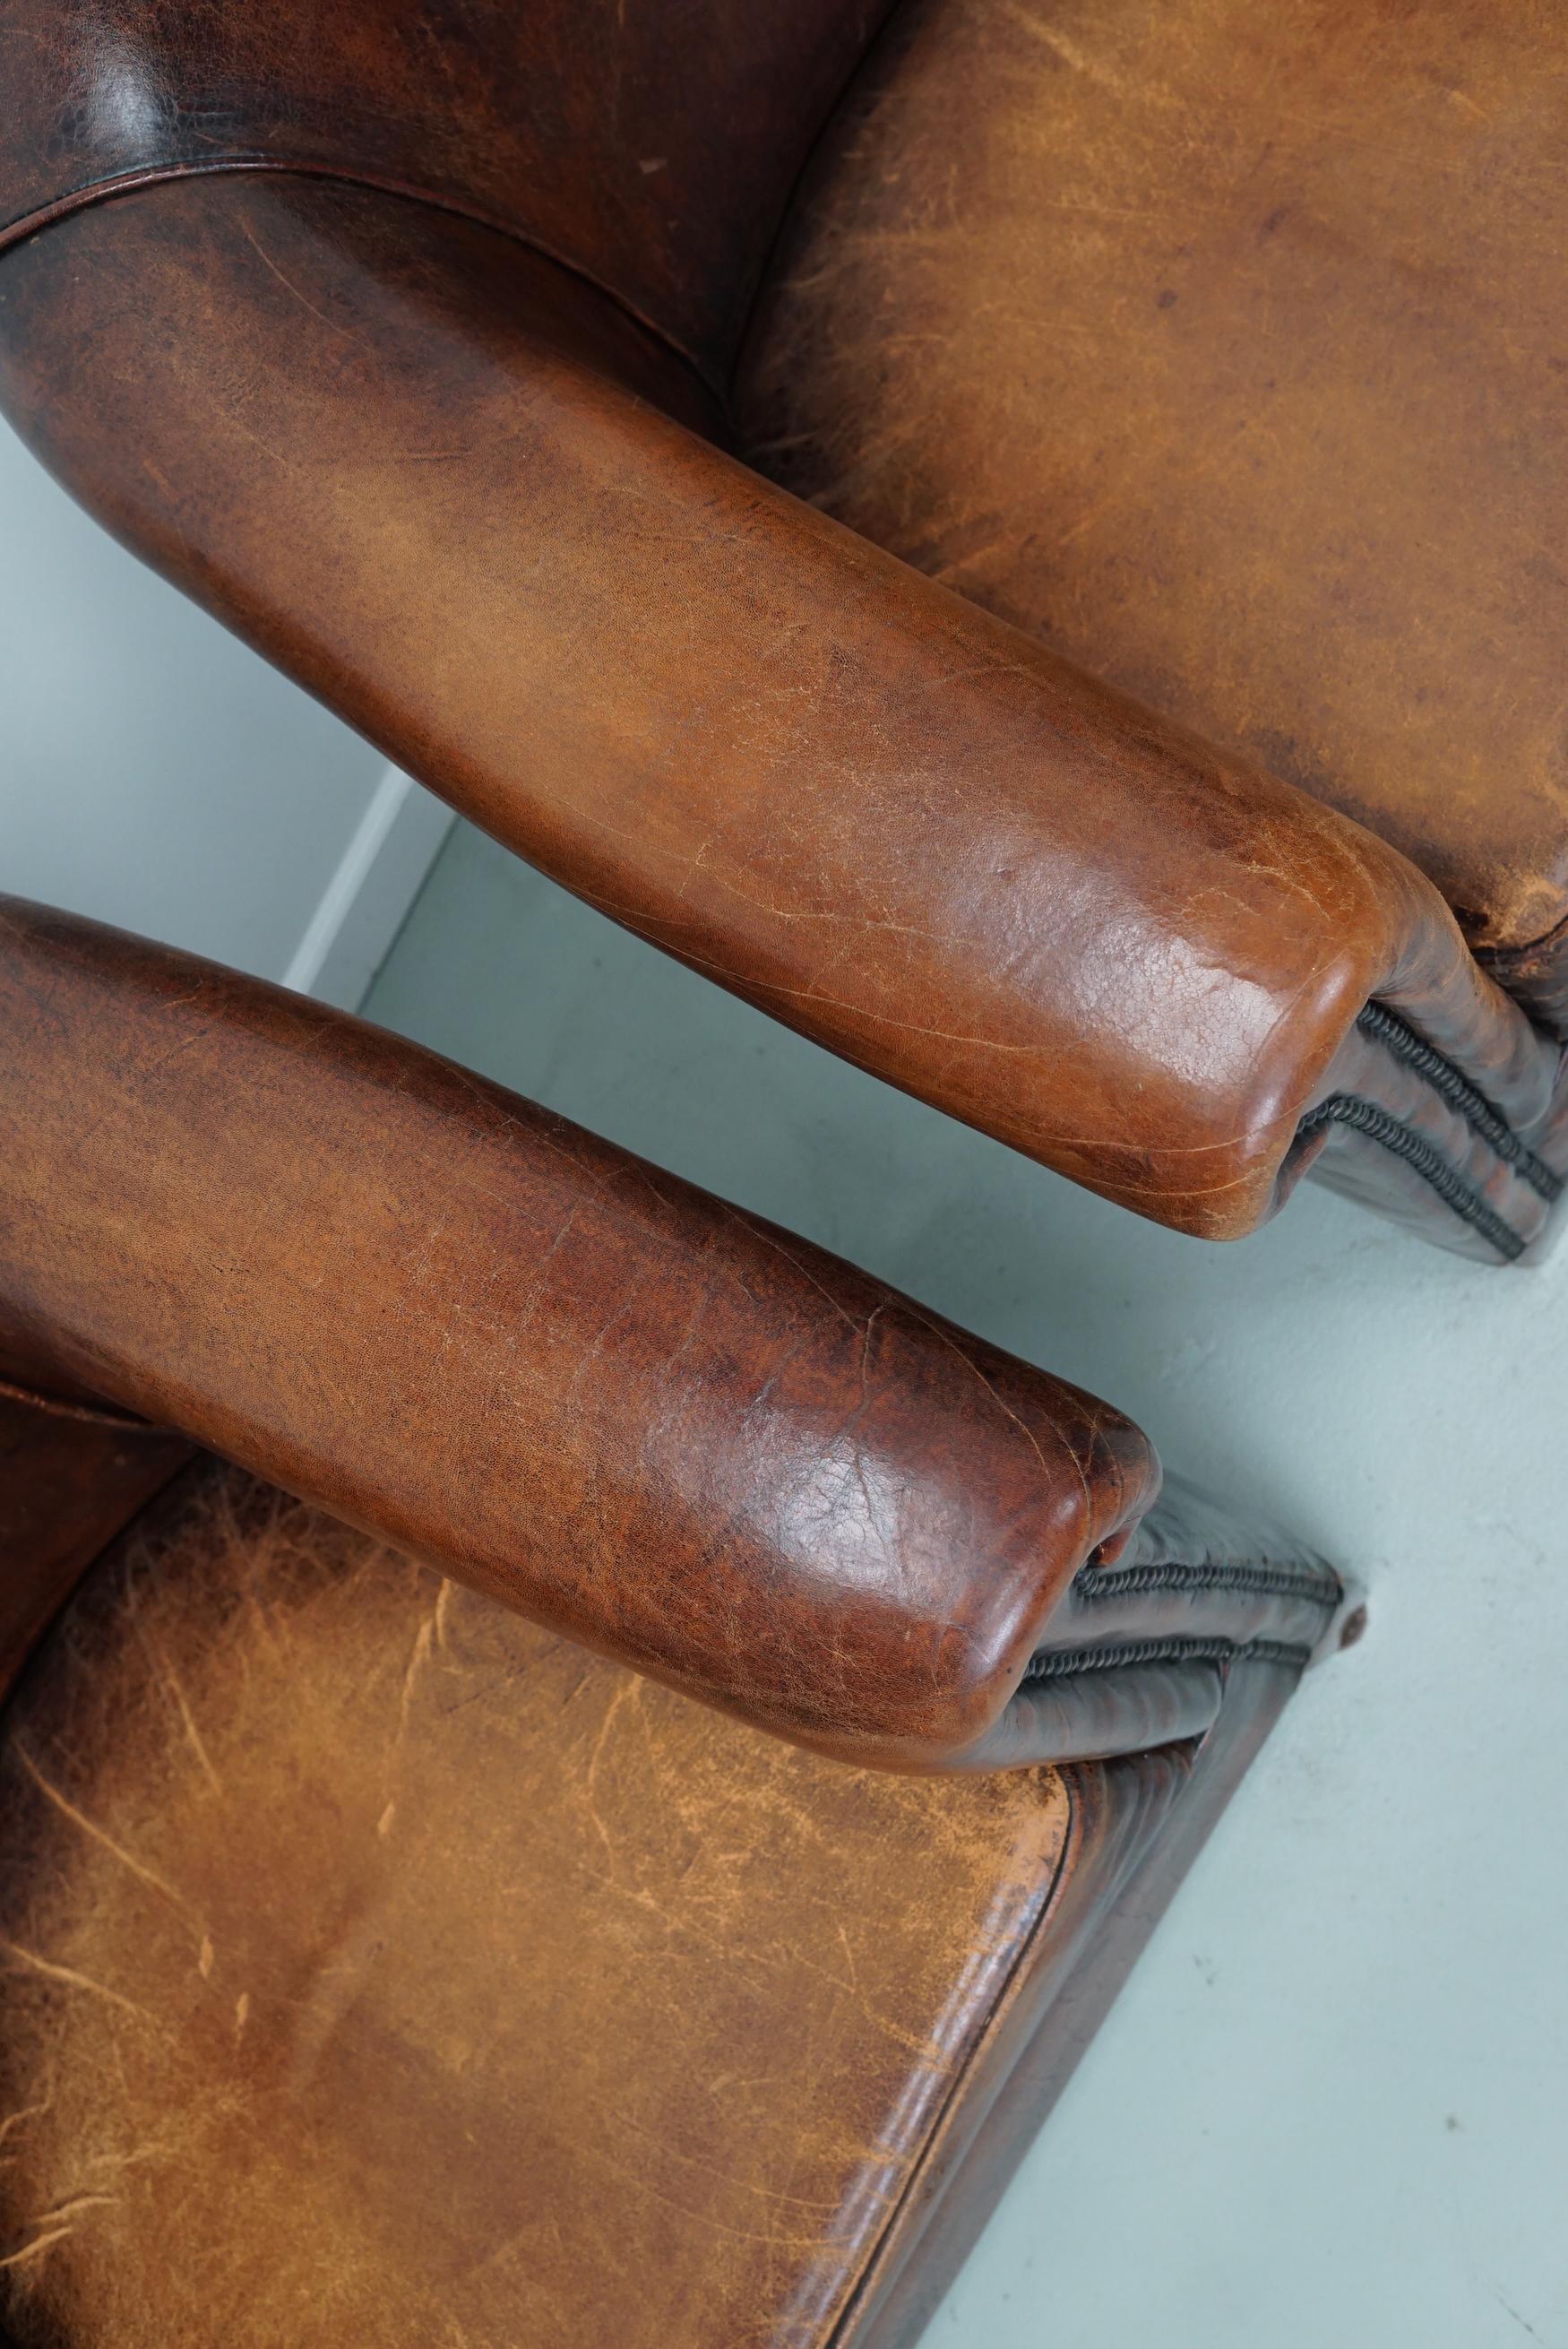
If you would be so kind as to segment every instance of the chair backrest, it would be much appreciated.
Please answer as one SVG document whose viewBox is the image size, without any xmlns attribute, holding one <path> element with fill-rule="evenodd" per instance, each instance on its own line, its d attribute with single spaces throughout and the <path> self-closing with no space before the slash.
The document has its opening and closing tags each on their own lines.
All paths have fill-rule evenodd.
<svg viewBox="0 0 1568 2349">
<path fill-rule="evenodd" d="M 285 0 L 283 5 L 220 8 L 127 0 L 110 5 L 13 0 L 0 14 L 0 78 L 9 117 L 0 160 L 0 243 L 119 183 L 229 167 L 302 171 L 423 195 L 510 230 L 604 287 L 715 378 L 727 368 L 789 194 L 812 141 L 888 9 L 888 0 Z"/>
</svg>

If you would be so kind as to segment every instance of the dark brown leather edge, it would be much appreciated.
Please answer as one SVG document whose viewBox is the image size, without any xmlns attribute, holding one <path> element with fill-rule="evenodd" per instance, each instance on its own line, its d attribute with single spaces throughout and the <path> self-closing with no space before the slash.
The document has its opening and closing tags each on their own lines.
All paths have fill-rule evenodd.
<svg viewBox="0 0 1568 2349">
<path fill-rule="evenodd" d="M 1538 938 L 1513 947 L 1483 950 L 1478 958 L 1494 979 L 1524 1008 L 1531 1018 L 1551 1035 L 1568 1043 L 1568 920 Z"/>
<path fill-rule="evenodd" d="M 709 381 L 722 382 L 794 181 L 812 141 L 887 11 L 890 0 L 693 0 L 679 13 L 614 0 L 559 0 L 521 10 L 490 0 L 438 22 L 387 0 L 351 6 L 214 10 L 197 0 L 114 0 L 89 7 L 42 0 L 10 0 L 0 15 L 0 86 L 6 93 L 0 172 L 0 244 L 131 189 L 203 171 L 286 171 L 396 191 L 480 220 L 558 260 L 658 335 Z"/>
<path fill-rule="evenodd" d="M 0 1699 L 79 1577 L 193 1456 L 185 1439 L 123 1415 L 26 1391 L 0 1380 Z"/>
<path fill-rule="evenodd" d="M 1295 1671 L 1253 1660 L 1237 1668 L 1217 1725 L 1201 1743 L 1106 1764 L 1075 1765 L 1063 1773 L 1074 1812 L 1071 1836 L 1057 1884 L 978 2051 L 933 2137 L 919 2170 L 868 2267 L 831 2349 L 912 2349 L 978 2238 L 1020 2160 L 1110 2007 L 1174 1893 L 1296 1686 Z"/>
</svg>

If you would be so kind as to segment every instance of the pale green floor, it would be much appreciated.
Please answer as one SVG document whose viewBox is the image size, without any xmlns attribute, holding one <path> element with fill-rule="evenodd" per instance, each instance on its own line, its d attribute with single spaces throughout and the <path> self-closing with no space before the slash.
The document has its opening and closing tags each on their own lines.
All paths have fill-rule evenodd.
<svg viewBox="0 0 1568 2349">
<path fill-rule="evenodd" d="M 927 2338 L 1000 2349 L 1507 2349 L 1568 2343 L 1568 1247 L 1538 1272 L 1492 1273 L 1442 1256 L 1310 1189 L 1263 1236 L 1229 1250 L 1183 1241 L 1120 1214 L 838 1062 L 631 938 L 459 826 L 437 865 L 369 999 L 369 1014 L 861 1262 L 950 1315 L 1130 1410 L 1172 1464 L 1283 1517 L 1372 1587 L 1372 1630 L 1357 1651 L 1310 1678 L 1185 1887 Z"/>
</svg>

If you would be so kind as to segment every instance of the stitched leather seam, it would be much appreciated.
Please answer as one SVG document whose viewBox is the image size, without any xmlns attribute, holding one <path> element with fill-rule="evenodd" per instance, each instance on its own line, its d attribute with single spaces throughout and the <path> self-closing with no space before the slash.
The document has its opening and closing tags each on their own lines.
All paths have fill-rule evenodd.
<svg viewBox="0 0 1568 2349">
<path fill-rule="evenodd" d="M 723 393 L 691 356 L 622 296 L 583 267 L 488 211 L 393 177 L 346 171 L 329 164 L 239 155 L 212 160 L 149 165 L 92 182 L 0 226 L 0 259 L 14 245 L 82 210 L 137 191 L 182 179 L 212 177 L 226 173 L 290 175 L 361 188 L 422 204 L 490 230 L 552 264 L 592 289 L 669 353 L 695 380 L 710 405 L 723 406 Z"/>
<path fill-rule="evenodd" d="M 1525 1251 L 1527 1241 L 1507 1223 L 1426 1137 L 1362 1095 L 1345 1093 L 1332 1095 L 1305 1116 L 1297 1130 L 1296 1142 L 1308 1141 L 1330 1123 L 1340 1123 L 1368 1136 L 1412 1168 L 1454 1212 L 1480 1234 L 1508 1261 L 1516 1261 Z"/>
<path fill-rule="evenodd" d="M 1395 1059 L 1421 1074 L 1480 1137 L 1487 1142 L 1548 1204 L 1555 1204 L 1563 1193 L 1564 1182 L 1520 1137 L 1503 1115 L 1458 1066 L 1437 1050 L 1387 1006 L 1369 1001 L 1357 1018 L 1357 1028 L 1387 1049 Z"/>
<path fill-rule="evenodd" d="M 1163 1590 L 1191 1593 L 1225 1592 L 1297 1599 L 1332 1612 L 1344 1595 L 1338 1578 L 1299 1569 L 1253 1563 L 1152 1561 L 1137 1567 L 1099 1568 L 1086 1565 L 1074 1578 L 1072 1597 L 1084 1604 Z"/>
<path fill-rule="evenodd" d="M 1313 1651 L 1305 1644 L 1261 1638 L 1246 1641 L 1176 1636 L 1076 1649 L 1045 1651 L 1033 1657 L 1022 1678 L 1021 1686 L 1077 1677 L 1094 1672 L 1127 1670 L 1163 1663 L 1207 1663 L 1229 1665 L 1239 1661 L 1256 1660 L 1305 1668 Z"/>
</svg>

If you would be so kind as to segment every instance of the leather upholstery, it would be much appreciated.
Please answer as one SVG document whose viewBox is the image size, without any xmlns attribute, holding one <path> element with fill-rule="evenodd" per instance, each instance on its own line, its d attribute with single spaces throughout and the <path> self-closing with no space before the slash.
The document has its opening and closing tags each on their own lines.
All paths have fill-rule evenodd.
<svg viewBox="0 0 1568 2349">
<path fill-rule="evenodd" d="M 411 6 L 407 0 L 297 0 L 294 7 L 224 5 L 207 0 L 5 0 L 0 10 L 0 87 L 7 95 L 0 152 L 0 248 L 74 208 L 169 174 L 269 169 L 413 192 L 470 219 L 485 220 L 605 288 L 624 310 L 651 324 L 712 380 L 725 378 L 769 243 L 802 159 L 883 16 L 882 0 L 575 0 L 567 7 L 478 0 Z"/>
<path fill-rule="evenodd" d="M 0 1364 L 48 1384 L 67 1381 L 201 1440 L 565 1634 L 816 1748 L 897 1766 L 989 1768 L 1157 1744 L 1213 1723 L 1233 1651 L 1262 1640 L 1299 1667 L 1328 1634 L 1341 1592 L 1334 1574 L 1281 1535 L 1227 1528 L 1178 1496 L 1130 1541 L 1160 1487 L 1153 1448 L 1121 1413 L 943 1321 L 848 1266 L 411 1045 L 277 988 L 12 899 L 0 907 L 0 1035 L 24 1144 L 0 1162 Z M 1170 1564 L 1160 1595 L 1085 1606 L 1083 1583 L 1121 1561 Z M 1220 1548 L 1278 1581 L 1263 1609 L 1252 1581 L 1181 1580 Z"/>
<path fill-rule="evenodd" d="M 891 2349 L 908 2343 L 1006 2174 L 1021 2110 L 1036 2123 L 1205 1821 L 1295 1677 L 1264 1663 L 1239 1671 L 1227 1711 L 1241 1741 L 1075 1768 L 932 1782 L 851 1770 L 779 1744 L 595 1659 L 238 1473 L 206 1464 L 86 1584 L 8 1711 L 0 1769 L 0 2307 L 21 2349 L 302 2349 L 622 2344 L 634 2349 Z"/>
<path fill-rule="evenodd" d="M 233 976 L 13 903 L 0 926 L 0 1030 L 25 1146 L 0 1158 L 0 1371 L 51 1388 L 55 1450 L 0 1449 L 0 1499 L 24 1530 L 0 1577 L 8 1654 L 34 1636 L 103 1527 L 168 1474 L 179 1440 L 81 1415 L 81 1388 L 219 1444 L 87 1578 L 8 1703 L 0 1778 L 0 2302 L 23 2349 L 466 2341 L 891 2349 L 909 2343 L 1233 1779 L 1345 1604 L 1324 1564 L 1171 1488 L 1128 1421 L 812 1250 L 407 1045 Z M 32 443 L 118 531 L 409 766 L 583 894 L 843 1051 L 1148 1213 L 1219 1237 L 1254 1226 L 1333 1141 L 1311 1123 L 1351 1085 L 1393 1091 L 1502 1222 L 1532 1214 L 1522 1151 L 1555 1145 L 1555 1057 L 1471 964 L 1439 897 L 1388 846 L 1288 786 L 1164 723 L 723 455 L 727 363 L 784 192 L 873 12 L 782 7 L 221 11 L 164 0 L 54 10 L 12 0 L 5 15 L 0 377 Z M 1358 1027 L 1370 996 L 1408 1016 L 1441 1081 Z"/>
<path fill-rule="evenodd" d="M 1568 230 L 1568 19 L 1546 4 L 1309 0 L 908 0 L 821 149 L 750 354 L 744 406 L 758 460 L 803 496 L 1109 682 L 1376 828 L 1431 874 L 1491 964 L 1540 1015 L 1568 1034 L 1568 859 L 1559 551 L 1568 532 L 1568 449 L 1560 346 Z"/>
<path fill-rule="evenodd" d="M 41 454 L 126 538 L 456 804 L 593 902 L 851 1058 L 1139 1211 L 1209 1237 L 1252 1230 L 1339 1132 L 1298 1133 L 1335 1084 L 1330 1065 L 1370 997 L 1393 1006 L 1526 1137 L 1548 1119 L 1560 1058 L 1476 968 L 1436 891 L 1380 840 L 1299 792 L 1170 727 L 738 466 L 712 447 L 689 375 L 622 316 L 513 242 L 428 205 L 290 174 L 231 172 L 153 187 L 73 212 L 0 261 L 0 395 Z M 1475 1231 L 1433 1195 L 1426 1217 L 1436 1237 L 1469 1247 Z M 1541 1227 L 1546 1204 L 1522 1196 L 1522 1245 Z"/>
</svg>

